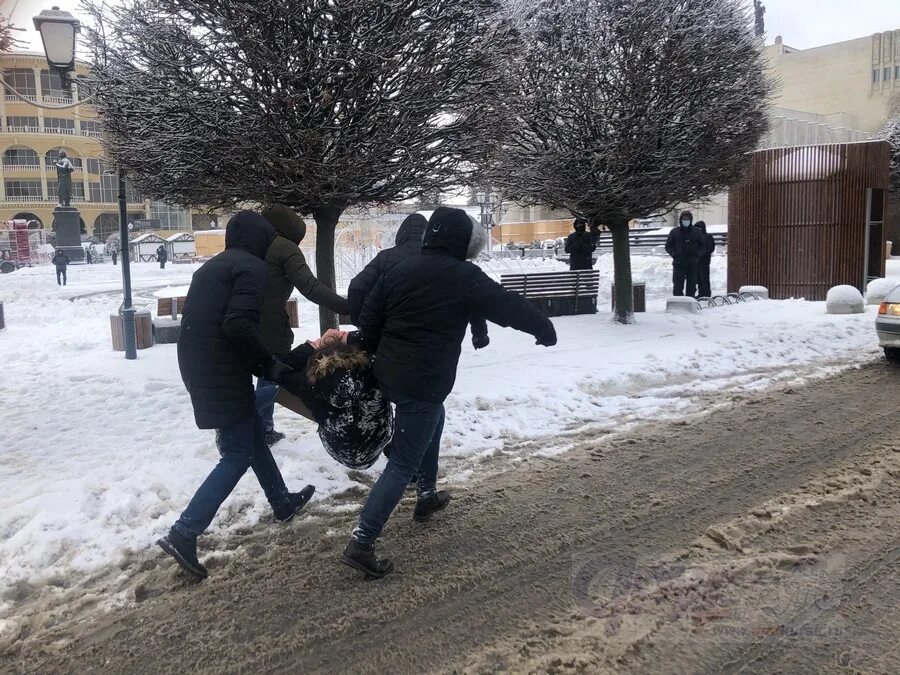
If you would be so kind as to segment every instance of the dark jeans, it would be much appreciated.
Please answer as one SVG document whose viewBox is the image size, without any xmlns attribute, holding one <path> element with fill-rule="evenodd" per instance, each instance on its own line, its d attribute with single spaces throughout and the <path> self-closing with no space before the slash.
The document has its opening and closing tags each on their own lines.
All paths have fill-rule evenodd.
<svg viewBox="0 0 900 675">
<path fill-rule="evenodd" d="M 252 468 L 271 506 L 275 509 L 288 503 L 289 494 L 277 465 L 265 441 L 262 421 L 258 414 L 238 421 L 227 427 L 219 429 L 219 441 L 220 460 L 202 484 L 174 526 L 179 533 L 190 538 L 196 538 L 206 530 L 223 502 L 232 492 L 248 468 Z"/>
<path fill-rule="evenodd" d="M 673 295 L 694 297 L 696 292 L 698 267 L 697 260 L 682 262 L 673 262 Z"/>
<path fill-rule="evenodd" d="M 67 273 L 65 269 L 61 269 L 57 268 L 56 272 L 58 285 L 62 285 L 65 286 L 67 282 Z"/>
<path fill-rule="evenodd" d="M 420 499 L 434 492 L 436 488 L 439 454 L 445 414 L 443 405 L 418 400 L 388 391 L 385 387 L 384 392 L 396 406 L 392 447 L 386 468 L 374 485 L 360 515 L 359 521 L 352 534 L 353 538 L 364 544 L 373 544 L 380 535 L 389 517 L 401 499 L 412 476 L 418 473 L 417 491 Z"/>
<path fill-rule="evenodd" d="M 160 263 L 160 269 L 164 269 L 165 267 L 166 262 L 165 260 L 161 260 Z"/>
<path fill-rule="evenodd" d="M 274 430 L 274 423 L 273 418 L 275 405 L 274 398 L 277 393 L 278 385 L 262 378 L 258 378 L 256 387 L 257 395 L 257 411 L 262 420 L 265 432 L 269 432 Z"/>
<path fill-rule="evenodd" d="M 710 272 L 710 259 L 704 259 L 699 262 L 698 269 L 698 297 L 711 297 Z"/>
</svg>

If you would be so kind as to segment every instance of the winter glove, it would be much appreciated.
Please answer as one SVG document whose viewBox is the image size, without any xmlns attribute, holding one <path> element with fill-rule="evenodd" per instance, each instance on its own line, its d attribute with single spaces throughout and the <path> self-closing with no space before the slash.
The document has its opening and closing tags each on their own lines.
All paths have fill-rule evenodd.
<svg viewBox="0 0 900 675">
<path fill-rule="evenodd" d="M 536 344 L 549 347 L 556 345 L 557 341 L 557 337 L 555 329 L 551 321 L 548 319 L 544 327 L 538 335 L 536 335 Z"/>
<path fill-rule="evenodd" d="M 472 341 L 473 347 L 477 350 L 487 347 L 490 343 L 490 339 L 488 335 L 484 334 L 485 335 L 472 335 Z"/>
<path fill-rule="evenodd" d="M 264 368 L 263 379 L 282 385 L 286 376 L 294 372 L 294 369 L 279 359 L 274 357 L 271 362 Z"/>
</svg>

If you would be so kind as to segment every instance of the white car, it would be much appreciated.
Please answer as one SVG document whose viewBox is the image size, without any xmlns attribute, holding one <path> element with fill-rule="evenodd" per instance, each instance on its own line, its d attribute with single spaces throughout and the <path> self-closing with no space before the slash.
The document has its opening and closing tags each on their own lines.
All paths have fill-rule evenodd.
<svg viewBox="0 0 900 675">
<path fill-rule="evenodd" d="M 876 321 L 876 330 L 880 344 L 884 349 L 886 358 L 891 361 L 900 362 L 900 286 L 897 286 L 885 297 L 885 301 L 881 303 Z"/>
</svg>

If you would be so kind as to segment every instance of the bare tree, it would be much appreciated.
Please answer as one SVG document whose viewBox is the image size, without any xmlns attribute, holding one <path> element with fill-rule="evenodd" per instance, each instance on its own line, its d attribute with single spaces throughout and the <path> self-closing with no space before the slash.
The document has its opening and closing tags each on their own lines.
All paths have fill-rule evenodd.
<svg viewBox="0 0 900 675">
<path fill-rule="evenodd" d="M 766 110 L 770 88 L 748 6 L 741 0 L 518 0 L 509 4 L 514 23 L 521 33 L 522 46 L 506 72 L 518 93 L 504 99 L 504 114 L 513 121 L 510 135 L 498 144 L 488 171 L 494 184 L 508 196 L 524 203 L 542 203 L 606 225 L 613 233 L 616 286 L 616 321 L 632 322 L 632 284 L 627 233 L 629 219 L 670 210 L 678 204 L 708 197 L 737 179 L 746 163 L 745 153 L 754 149 L 767 128 Z"/>
<path fill-rule="evenodd" d="M 104 127 L 108 152 L 132 178 L 144 195 L 182 205 L 227 208 L 240 204 L 282 202 L 314 217 L 317 227 L 316 266 L 320 280 L 334 288 L 334 231 L 340 215 L 350 206 L 410 199 L 465 183 L 488 139 L 498 137 L 501 118 L 488 106 L 477 103 L 497 91 L 508 31 L 497 19 L 498 0 L 128 0 L 91 6 L 96 26 L 86 34 L 96 64 L 91 86 Z M 323 329 L 335 324 L 335 315 L 324 309 L 319 318 Z"/>
<path fill-rule="evenodd" d="M 22 29 L 15 27 L 12 23 L 11 18 L 7 16 L 0 16 L 0 55 L 22 46 L 22 42 L 16 38 L 16 34 Z"/>
<path fill-rule="evenodd" d="M 891 190 L 893 199 L 900 199 L 900 94 L 893 97 L 889 114 L 888 119 L 881 129 L 877 132 L 876 137 L 883 139 L 888 141 L 892 147 L 891 158 Z"/>
</svg>

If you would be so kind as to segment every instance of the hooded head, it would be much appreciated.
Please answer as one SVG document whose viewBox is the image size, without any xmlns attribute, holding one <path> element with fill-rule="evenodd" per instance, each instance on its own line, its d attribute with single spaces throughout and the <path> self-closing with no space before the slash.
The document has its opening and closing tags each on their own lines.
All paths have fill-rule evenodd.
<svg viewBox="0 0 900 675">
<path fill-rule="evenodd" d="M 679 219 L 679 226 L 685 229 L 689 229 L 693 224 L 693 214 L 689 211 L 685 211 L 680 214 Z"/>
<path fill-rule="evenodd" d="M 433 212 L 428 224 L 425 235 L 423 249 L 427 251 L 442 251 L 462 261 L 473 259 L 480 253 L 486 241 L 486 234 L 484 229 L 476 224 L 463 210 L 446 207 L 440 207 Z"/>
<path fill-rule="evenodd" d="M 701 230 L 705 235 L 707 231 L 706 227 L 707 227 L 705 222 L 701 220 L 702 221 L 697 221 L 694 226 Z"/>
<path fill-rule="evenodd" d="M 395 241 L 395 246 L 400 246 L 412 242 L 421 247 L 425 232 L 428 222 L 424 216 L 417 213 L 408 216 L 401 224 L 396 234 Z"/>
<path fill-rule="evenodd" d="M 244 250 L 261 259 L 265 259 L 269 246 L 275 237 L 275 231 L 271 224 L 259 214 L 252 211 L 245 210 L 237 212 L 227 223 L 225 241 L 226 249 L 235 248 Z"/>
<path fill-rule="evenodd" d="M 363 396 L 365 385 L 365 376 L 370 368 L 369 358 L 357 347 L 337 342 L 319 348 L 307 361 L 305 372 L 308 385 L 332 406 L 340 408 L 349 407 Z"/>
<path fill-rule="evenodd" d="M 271 223 L 277 233 L 294 243 L 299 244 L 305 236 L 306 232 L 306 225 L 303 219 L 288 207 L 282 204 L 274 204 L 264 208 L 262 212 L 262 216 Z"/>
<path fill-rule="evenodd" d="M 583 218 L 575 218 L 573 225 L 574 229 L 578 232 L 585 232 L 587 221 Z"/>
</svg>

